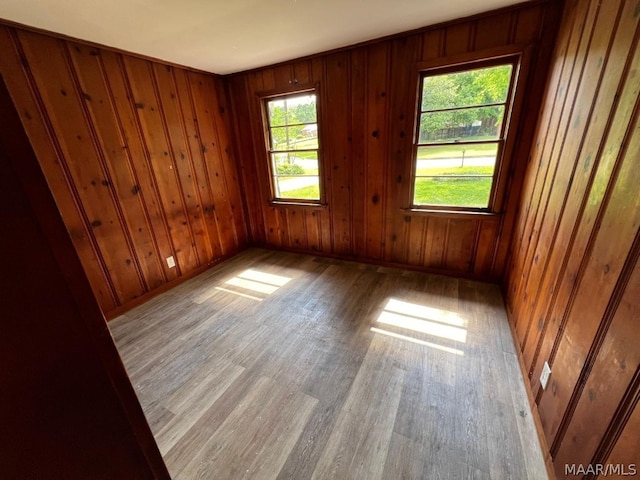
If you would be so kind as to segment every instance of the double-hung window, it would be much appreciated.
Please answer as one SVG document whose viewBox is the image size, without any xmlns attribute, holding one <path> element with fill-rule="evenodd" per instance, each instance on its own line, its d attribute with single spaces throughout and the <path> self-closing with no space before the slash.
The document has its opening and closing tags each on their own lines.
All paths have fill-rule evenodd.
<svg viewBox="0 0 640 480">
<path fill-rule="evenodd" d="M 264 99 L 264 113 L 271 180 L 272 200 L 279 201 L 301 203 L 320 203 L 322 198 L 320 175 L 320 149 L 315 89 L 271 97 Z"/>
<path fill-rule="evenodd" d="M 495 194 L 495 188 L 508 130 L 517 65 L 516 61 L 503 59 L 457 65 L 453 67 L 432 69 L 421 73 L 419 99 L 414 147 L 414 177 L 412 195 L 412 207 L 418 209 L 443 209 L 473 211 L 490 211 Z"/>
</svg>

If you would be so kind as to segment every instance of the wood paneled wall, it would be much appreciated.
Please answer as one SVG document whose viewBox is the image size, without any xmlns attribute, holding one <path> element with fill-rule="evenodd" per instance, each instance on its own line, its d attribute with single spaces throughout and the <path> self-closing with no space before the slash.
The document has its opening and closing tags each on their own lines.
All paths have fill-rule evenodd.
<svg viewBox="0 0 640 480">
<path fill-rule="evenodd" d="M 0 426 L 0 469 L 2 478 L 21 479 L 166 479 L 170 477 L 118 353 L 43 174 L 0 74 L 0 226 L 0 249 L 3 253 L 2 286 L 0 290 Z"/>
<path fill-rule="evenodd" d="M 638 443 L 640 384 L 640 229 L 640 200 L 638 176 L 640 169 L 640 48 L 640 3 L 636 0 L 574 0 L 567 3 L 553 59 L 547 90 L 522 191 L 521 210 L 516 223 L 505 286 L 507 301 L 556 471 L 564 478 L 565 463 L 640 462 Z M 553 374 L 545 391 L 540 388 L 539 379 L 544 361 L 549 361 Z"/>
<path fill-rule="evenodd" d="M 241 173 L 248 205 L 251 236 L 255 244 L 378 262 L 409 265 L 434 271 L 488 278 L 500 278 L 503 272 L 518 195 L 545 80 L 546 68 L 560 12 L 557 3 L 536 2 L 357 47 L 231 76 L 227 79 L 233 104 Z M 496 215 L 431 214 L 407 212 L 410 175 L 419 62 L 514 45 L 531 47 L 534 67 L 528 79 L 527 97 L 516 149 L 513 154 L 504 211 Z M 321 141 L 324 155 L 324 181 L 327 203 L 326 208 L 269 204 L 269 180 L 260 105 L 257 93 L 294 86 L 299 85 L 318 85 Z"/>
<path fill-rule="evenodd" d="M 6 80 L 10 92 L 102 309 L 108 313 L 181 277 L 195 273 L 241 249 L 247 244 L 244 210 L 229 131 L 229 111 L 223 81 L 218 77 L 149 61 L 143 59 L 0 24 L 0 71 Z M 176 266 L 170 269 L 165 259 L 174 256 Z"/>
</svg>

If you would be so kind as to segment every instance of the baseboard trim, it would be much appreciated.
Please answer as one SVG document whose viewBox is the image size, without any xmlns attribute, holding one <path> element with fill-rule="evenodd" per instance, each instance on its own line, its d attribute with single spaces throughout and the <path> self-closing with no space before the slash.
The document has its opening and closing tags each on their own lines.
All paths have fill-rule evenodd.
<svg viewBox="0 0 640 480">
<path fill-rule="evenodd" d="M 500 279 L 496 277 L 480 275 L 470 272 L 449 270 L 397 262 L 354 255 L 338 254 L 317 250 L 299 249 L 288 247 L 276 246 L 266 243 L 254 243 L 250 247 L 261 248 L 268 250 L 280 251 L 332 259 L 349 262 L 355 262 L 389 268 L 395 268 L 436 275 L 495 284 L 500 284 Z"/>
<path fill-rule="evenodd" d="M 505 301 L 505 310 L 507 314 L 509 326 L 514 343 L 516 346 L 516 351 L 521 373 L 523 377 L 529 403 L 537 433 L 538 438 L 543 454 L 548 476 L 550 480 L 557 480 L 552 458 L 550 453 L 550 449 L 545 436 L 537 406 L 528 378 L 528 372 L 520 349 L 516 331 L 512 322 L 512 313 Z"/>
</svg>

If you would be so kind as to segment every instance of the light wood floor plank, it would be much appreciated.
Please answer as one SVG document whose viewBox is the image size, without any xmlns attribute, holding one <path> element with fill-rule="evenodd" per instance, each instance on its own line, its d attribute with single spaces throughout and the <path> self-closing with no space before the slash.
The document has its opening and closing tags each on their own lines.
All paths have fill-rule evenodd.
<svg viewBox="0 0 640 480">
<path fill-rule="evenodd" d="M 252 248 L 113 320 L 109 326 L 172 477 L 178 480 L 205 479 L 421 479 L 482 480 L 510 478 L 537 480 L 547 478 L 499 289 L 495 285 L 345 261 Z"/>
<path fill-rule="evenodd" d="M 190 378 L 188 383 L 167 397 L 166 403 L 167 407 L 174 415 L 172 419 L 164 424 L 163 428 L 157 432 L 156 437 L 161 453 L 166 454 L 197 422 L 202 415 L 226 390 L 240 375 L 246 369 L 230 363 L 218 362 L 219 367 L 214 370 L 202 369 Z"/>
<path fill-rule="evenodd" d="M 299 392 L 288 391 L 276 382 L 266 377 L 261 377 L 233 411 L 176 478 L 177 480 L 186 479 L 211 479 L 211 472 L 224 472 L 224 478 L 245 479 L 270 479 L 277 475 L 296 441 L 318 400 Z"/>
<path fill-rule="evenodd" d="M 385 463 L 380 460 L 386 458 L 400 400 L 404 371 L 395 366 L 393 361 L 394 339 L 376 337 L 373 341 L 355 379 L 323 453 L 314 471 L 312 479 L 328 479 L 365 478 L 373 480 L 382 478 Z"/>
</svg>

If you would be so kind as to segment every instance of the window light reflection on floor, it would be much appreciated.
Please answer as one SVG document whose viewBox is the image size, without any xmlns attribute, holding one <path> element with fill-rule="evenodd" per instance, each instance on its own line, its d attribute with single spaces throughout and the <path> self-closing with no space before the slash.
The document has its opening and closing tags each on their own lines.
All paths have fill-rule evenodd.
<svg viewBox="0 0 640 480">
<path fill-rule="evenodd" d="M 456 313 L 450 311 L 404 301 L 398 299 L 390 298 L 377 319 L 377 323 L 405 330 L 414 334 L 424 334 L 431 338 L 462 343 L 466 342 L 467 335 L 466 320 Z M 414 336 L 404 335 L 380 328 L 372 327 L 371 331 L 418 344 L 435 348 L 459 355 L 464 353 L 460 350 L 452 347 L 423 340 Z"/>
<path fill-rule="evenodd" d="M 458 355 L 462 357 L 465 353 L 461 350 L 446 346 L 424 341 L 416 338 L 410 337 L 392 332 L 374 327 L 372 327 L 371 330 L 372 332 L 377 333 L 395 338 L 401 339 L 416 344 L 433 348 Z"/>
<path fill-rule="evenodd" d="M 272 274 L 253 269 L 247 269 L 234 277 L 226 281 L 225 285 L 260 294 L 270 295 L 289 282 L 292 278 Z M 262 298 L 226 288 L 222 287 L 215 287 L 217 290 L 235 294 L 246 298 L 250 298 L 256 300 L 262 300 Z"/>
<path fill-rule="evenodd" d="M 384 310 L 388 312 L 393 312 L 401 314 L 456 326 L 461 327 L 466 327 L 466 321 L 455 312 L 413 303 L 391 298 L 385 306 Z"/>
<path fill-rule="evenodd" d="M 380 323 L 390 325 L 412 331 L 426 334 L 464 343 L 466 342 L 466 329 L 412 317 L 407 315 L 389 312 L 385 310 L 380 315 L 377 321 Z"/>
</svg>

